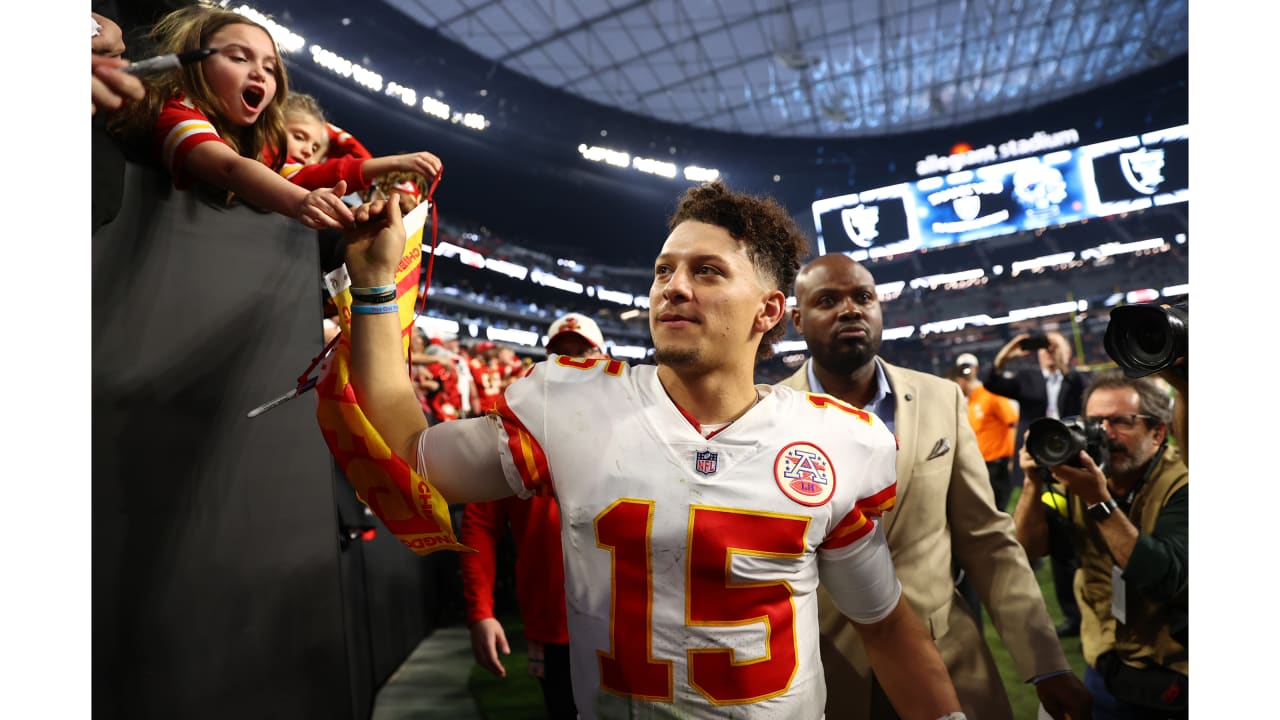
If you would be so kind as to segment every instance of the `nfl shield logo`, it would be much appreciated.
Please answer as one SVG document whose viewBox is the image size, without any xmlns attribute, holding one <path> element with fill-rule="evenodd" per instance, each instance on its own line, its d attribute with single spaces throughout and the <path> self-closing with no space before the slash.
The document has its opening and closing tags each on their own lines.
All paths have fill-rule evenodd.
<svg viewBox="0 0 1280 720">
<path fill-rule="evenodd" d="M 714 474 L 717 470 L 718 453 L 708 450 L 703 451 L 696 451 L 695 458 L 695 470 L 699 473 L 708 476 Z"/>
</svg>

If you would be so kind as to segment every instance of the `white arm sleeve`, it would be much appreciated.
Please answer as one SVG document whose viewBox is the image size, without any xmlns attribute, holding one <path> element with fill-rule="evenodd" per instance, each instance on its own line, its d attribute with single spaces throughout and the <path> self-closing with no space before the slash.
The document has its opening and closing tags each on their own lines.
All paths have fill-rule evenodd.
<svg viewBox="0 0 1280 720">
<path fill-rule="evenodd" d="M 881 526 L 878 522 L 873 531 L 855 543 L 835 550 L 819 550 L 819 572 L 821 581 L 830 593 L 836 606 L 845 616 L 858 623 L 867 624 L 878 622 L 888 616 L 897 605 L 901 594 L 901 584 L 895 573 L 890 551 Z"/>
<path fill-rule="evenodd" d="M 449 503 L 479 502 L 510 496 L 516 492 L 508 483 L 499 452 L 499 434 L 495 422 L 488 417 L 445 422 L 423 430 L 418 437 L 417 467 L 419 474 L 428 480 Z"/>
</svg>

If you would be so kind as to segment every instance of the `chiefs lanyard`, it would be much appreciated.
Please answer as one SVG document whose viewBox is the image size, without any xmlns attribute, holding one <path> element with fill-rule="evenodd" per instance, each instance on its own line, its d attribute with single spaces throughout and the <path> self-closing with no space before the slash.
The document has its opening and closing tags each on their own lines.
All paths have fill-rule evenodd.
<svg viewBox="0 0 1280 720">
<path fill-rule="evenodd" d="M 388 531 L 412 552 L 421 555 L 442 550 L 469 550 L 455 536 L 447 502 L 415 467 L 393 452 L 361 407 L 351 382 L 350 361 L 351 294 L 348 288 L 331 283 L 332 296 L 337 309 L 340 332 L 311 363 L 287 397 L 294 397 L 314 387 L 317 400 L 316 419 L 327 447 L 358 498 L 380 519 Z M 395 273 L 397 316 L 401 324 L 401 350 L 407 362 L 412 334 L 429 290 L 437 240 L 437 216 L 433 194 L 439 179 L 439 173 L 427 194 L 428 209 L 416 209 L 405 218 L 405 238 L 402 256 Z M 425 287 L 418 296 L 422 273 L 423 235 L 426 211 L 430 213 L 432 228 Z M 289 399 L 283 396 L 263 408 Z"/>
<path fill-rule="evenodd" d="M 247 417 L 254 418 L 299 396 L 314 388 L 321 376 L 320 372 L 312 376 L 313 371 L 328 357 L 344 334 L 340 332 L 322 348 L 319 354 L 315 355 L 305 370 L 298 376 L 295 388 L 249 411 Z M 431 243 L 423 291 L 418 301 L 414 316 L 414 324 L 425 308 L 426 299 L 430 289 L 438 236 L 438 219 L 434 193 L 441 180 L 443 169 L 441 169 L 432 181 L 426 194 L 425 201 L 429 207 L 431 230 Z"/>
</svg>

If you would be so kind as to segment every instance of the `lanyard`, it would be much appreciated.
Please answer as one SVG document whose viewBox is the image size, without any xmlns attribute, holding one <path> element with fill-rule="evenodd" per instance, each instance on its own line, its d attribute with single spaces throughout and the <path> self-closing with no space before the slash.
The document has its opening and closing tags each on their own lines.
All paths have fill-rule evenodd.
<svg viewBox="0 0 1280 720">
<path fill-rule="evenodd" d="M 340 333 L 325 345 L 298 377 L 296 386 L 289 391 L 249 411 L 247 417 L 254 418 L 314 388 L 319 379 L 319 375 L 311 375 L 312 371 L 328 356 L 341 338 Z M 430 288 L 438 235 L 437 207 L 433 196 L 443 174 L 442 168 L 434 178 L 426 194 L 425 200 L 429 205 L 431 228 L 431 249 L 426 271 L 425 286 L 419 298 L 418 305 L 415 309 L 415 323 L 425 308 L 426 300 Z"/>
</svg>

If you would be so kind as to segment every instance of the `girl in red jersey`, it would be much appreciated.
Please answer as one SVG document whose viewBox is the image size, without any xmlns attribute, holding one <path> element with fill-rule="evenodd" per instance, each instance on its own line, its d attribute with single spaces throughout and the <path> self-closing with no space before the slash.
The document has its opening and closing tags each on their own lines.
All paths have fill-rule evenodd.
<svg viewBox="0 0 1280 720">
<path fill-rule="evenodd" d="M 285 124 L 287 135 L 288 158 L 280 173 L 292 182 L 306 188 L 329 187 L 344 179 L 349 190 L 362 193 L 388 173 L 410 173 L 434 179 L 442 167 L 438 156 L 425 151 L 373 158 L 356 139 L 328 122 L 319 104 L 312 96 L 301 93 L 292 93 L 284 105 Z"/>
<path fill-rule="evenodd" d="M 182 8 L 163 17 L 150 32 L 159 54 L 176 53 L 203 48 L 215 48 L 220 51 L 205 60 L 146 78 L 147 92 L 144 100 L 126 106 L 113 117 L 110 128 L 125 144 L 150 150 L 149 156 L 170 171 L 177 189 L 202 188 L 228 192 L 255 206 L 289 216 L 312 228 L 341 228 L 353 222 L 352 211 L 340 200 L 347 191 L 345 182 L 309 191 L 278 174 L 287 154 L 282 107 L 288 95 L 288 76 L 271 35 L 264 27 L 235 12 L 218 7 L 198 4 Z"/>
</svg>

